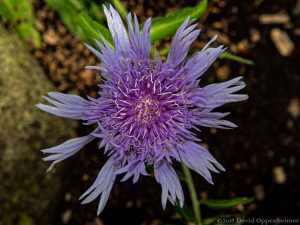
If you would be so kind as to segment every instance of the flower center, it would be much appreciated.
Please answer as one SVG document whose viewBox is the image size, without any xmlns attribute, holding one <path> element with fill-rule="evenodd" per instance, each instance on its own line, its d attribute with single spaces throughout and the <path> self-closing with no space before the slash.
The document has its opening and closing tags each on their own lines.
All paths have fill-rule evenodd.
<svg viewBox="0 0 300 225">
<path fill-rule="evenodd" d="M 148 97 L 140 97 L 137 102 L 135 107 L 136 117 L 137 121 L 144 123 L 147 123 L 154 120 L 153 119 L 157 116 L 161 114 L 160 113 L 158 103 L 157 101 Z"/>
</svg>

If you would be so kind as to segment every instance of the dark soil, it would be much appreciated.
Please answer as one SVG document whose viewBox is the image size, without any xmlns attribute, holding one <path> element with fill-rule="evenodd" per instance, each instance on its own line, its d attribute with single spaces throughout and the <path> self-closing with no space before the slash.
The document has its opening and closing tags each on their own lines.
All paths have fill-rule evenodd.
<svg viewBox="0 0 300 225">
<path fill-rule="evenodd" d="M 215 185 L 211 186 L 201 177 L 195 174 L 194 178 L 199 196 L 215 199 L 222 199 L 236 197 L 256 197 L 254 204 L 234 209 L 230 212 L 241 212 L 249 218 L 299 218 L 300 206 L 299 190 L 300 178 L 299 156 L 300 144 L 300 121 L 299 117 L 300 83 L 300 44 L 300 1 L 276 0 L 235 0 L 229 1 L 215 0 L 210 2 L 208 11 L 200 21 L 202 32 L 193 47 L 199 48 L 215 34 L 219 34 L 218 42 L 229 47 L 228 51 L 255 60 L 255 66 L 247 66 L 228 60 L 218 60 L 204 77 L 204 83 L 218 82 L 242 75 L 247 85 L 245 91 L 250 97 L 246 102 L 225 106 L 220 110 L 233 112 L 228 118 L 240 126 L 236 129 L 226 130 L 205 129 L 200 135 L 218 161 L 227 169 L 226 173 L 214 175 Z M 96 177 L 105 160 L 95 143 L 88 146 L 76 156 L 71 159 L 73 166 L 66 178 L 65 195 L 60 198 L 61 206 L 57 211 L 57 216 L 54 220 L 55 224 L 117 225 L 126 224 L 133 225 L 150 224 L 154 225 L 160 222 L 172 222 L 173 208 L 169 205 L 163 212 L 160 201 L 161 187 L 152 179 L 148 177 L 143 178 L 136 184 L 116 182 L 107 205 L 100 217 L 96 217 L 97 201 L 85 206 L 80 205 L 78 198 L 91 184 Z M 39 29 L 43 36 L 43 45 L 41 49 L 33 50 L 33 54 L 37 57 L 49 77 L 61 92 L 77 92 L 82 95 L 95 95 L 97 90 L 96 84 L 101 81 L 97 73 L 87 71 L 82 67 L 99 62 L 85 48 L 82 44 L 67 31 L 56 14 L 40 3 L 35 5 L 39 24 Z M 137 13 L 141 20 L 145 20 L 145 16 L 163 15 L 167 11 L 188 5 L 194 5 L 196 1 L 159 1 L 159 5 L 151 1 L 131 1 L 127 4 L 129 8 Z M 291 54 L 285 57 L 280 55 L 270 36 L 271 29 L 275 27 L 287 32 L 295 46 Z M 262 24 L 258 17 L 263 14 L 277 14 L 284 13 L 290 17 L 290 22 L 282 24 Z M 78 132 L 81 136 L 88 131 L 86 127 L 81 127 Z M 203 214 L 209 216 L 214 214 L 203 206 Z M 45 36 L 54 31 L 53 41 Z M 184 186 L 187 201 L 189 204 L 188 192 Z"/>
</svg>

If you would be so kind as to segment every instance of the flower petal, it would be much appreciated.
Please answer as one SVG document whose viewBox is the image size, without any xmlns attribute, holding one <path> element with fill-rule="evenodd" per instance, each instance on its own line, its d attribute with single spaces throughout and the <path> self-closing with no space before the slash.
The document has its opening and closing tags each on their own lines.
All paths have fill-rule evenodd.
<svg viewBox="0 0 300 225">
<path fill-rule="evenodd" d="M 79 198 L 80 200 L 84 199 L 81 204 L 85 204 L 89 203 L 95 199 L 100 195 L 101 195 L 98 207 L 97 214 L 98 215 L 101 213 L 105 206 L 109 197 L 112 188 L 115 181 L 116 177 L 115 171 L 119 168 L 119 166 L 115 161 L 113 157 L 112 155 L 102 168 L 98 175 L 98 176 L 95 181 L 89 189 Z"/>
<path fill-rule="evenodd" d="M 239 81 L 243 78 L 241 76 L 225 82 L 213 84 L 208 85 L 202 88 L 198 88 L 197 93 L 197 95 L 204 99 L 204 104 L 200 102 L 201 103 L 196 105 L 199 107 L 206 108 L 215 108 L 231 102 L 236 102 L 246 100 L 249 96 L 245 94 L 232 94 L 244 88 L 245 87 L 245 83 L 241 81 Z"/>
<path fill-rule="evenodd" d="M 120 16 L 118 12 L 110 5 L 110 9 L 109 10 L 103 5 L 104 12 L 106 16 L 107 20 L 108 27 L 110 31 L 113 38 L 115 48 L 118 53 L 126 53 L 130 52 L 130 43 L 129 41 L 127 32 Z"/>
<path fill-rule="evenodd" d="M 132 24 L 132 18 L 131 14 L 128 14 L 127 19 L 129 35 L 130 35 L 130 39 L 131 47 L 134 53 L 135 53 L 134 58 L 138 60 L 142 59 L 146 60 L 149 57 L 151 44 L 150 43 L 150 34 L 151 18 L 148 18 L 144 25 L 141 35 L 139 29 L 139 24 L 136 15 L 134 15 L 134 27 Z"/>
<path fill-rule="evenodd" d="M 237 126 L 233 123 L 229 121 L 222 119 L 224 117 L 228 115 L 230 113 L 226 113 L 212 112 L 209 108 L 208 110 L 196 111 L 193 112 L 195 118 L 191 119 L 191 122 L 195 125 L 206 127 L 218 128 L 223 129 L 227 129 L 236 128 Z"/>
<path fill-rule="evenodd" d="M 181 207 L 183 206 L 184 201 L 184 197 L 181 185 L 178 178 L 177 174 L 168 161 L 163 159 L 154 165 L 154 169 L 155 177 L 158 183 L 160 183 L 162 187 L 162 194 L 161 198 L 163 210 L 166 206 L 167 198 L 174 205 L 176 201 L 176 199 L 178 199 Z"/>
<path fill-rule="evenodd" d="M 204 177 L 209 183 L 213 184 L 212 177 L 210 171 L 216 172 L 221 171 L 225 171 L 224 167 L 219 163 L 216 160 L 209 152 L 208 150 L 197 144 L 193 142 L 187 141 L 186 140 L 183 144 L 177 145 L 178 151 L 183 162 L 191 169 L 195 171 Z"/>
<path fill-rule="evenodd" d="M 91 104 L 88 100 L 86 100 L 79 96 L 70 94 L 66 94 L 55 92 L 50 92 L 47 94 L 51 97 L 50 98 L 44 96 L 44 100 L 45 99 L 54 106 L 51 106 L 39 103 L 35 106 L 42 110 L 53 114 L 58 116 L 63 117 L 74 119 L 77 119 L 86 120 L 86 114 Z"/>
<path fill-rule="evenodd" d="M 76 153 L 82 148 L 90 142 L 95 139 L 95 137 L 91 135 L 87 135 L 82 137 L 71 139 L 59 145 L 54 147 L 41 150 L 44 153 L 49 153 L 50 155 L 46 157 L 43 158 L 44 161 L 52 161 L 51 165 L 50 166 L 47 171 L 51 170 L 55 164 L 67 158 L 68 158 Z"/>
<path fill-rule="evenodd" d="M 104 38 L 105 37 L 101 36 L 104 44 L 100 43 L 97 39 L 93 39 L 98 47 L 99 47 L 100 51 L 100 52 L 91 46 L 87 44 L 85 44 L 88 49 L 101 60 L 101 66 L 87 66 L 86 68 L 101 70 L 101 74 L 103 78 L 107 79 L 111 79 L 112 76 L 111 71 L 117 71 L 122 70 L 122 60 L 116 52 L 110 47 L 108 43 Z"/>
<path fill-rule="evenodd" d="M 167 58 L 166 63 L 175 67 L 181 63 L 185 58 L 188 52 L 190 46 L 196 39 L 200 32 L 200 30 L 194 30 L 197 25 L 197 24 L 190 25 L 191 22 L 188 17 L 178 29 L 172 41 L 169 53 Z"/>
<path fill-rule="evenodd" d="M 148 175 L 145 169 L 145 165 L 143 161 L 139 160 L 136 160 L 136 161 L 128 163 L 127 165 L 117 170 L 115 173 L 116 174 L 126 173 L 124 177 L 123 177 L 121 181 L 123 182 L 127 180 L 132 176 L 133 176 L 133 183 L 135 183 L 138 181 L 140 174 L 144 175 L 144 176 Z"/>
<path fill-rule="evenodd" d="M 223 46 L 219 46 L 215 48 L 208 48 L 208 46 L 211 42 L 215 40 L 217 36 L 215 36 L 201 51 L 196 53 L 189 59 L 185 65 L 185 68 L 188 74 L 187 79 L 191 81 L 194 81 L 207 71 L 207 70 L 211 65 L 225 49 L 224 50 Z"/>
</svg>

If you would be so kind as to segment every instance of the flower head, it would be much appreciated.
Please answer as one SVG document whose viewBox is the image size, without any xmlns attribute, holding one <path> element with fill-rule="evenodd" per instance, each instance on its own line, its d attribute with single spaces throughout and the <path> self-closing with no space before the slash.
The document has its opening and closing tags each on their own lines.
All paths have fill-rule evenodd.
<svg viewBox="0 0 300 225">
<path fill-rule="evenodd" d="M 162 204 L 164 209 L 168 198 L 173 205 L 179 199 L 179 205 L 183 206 L 184 198 L 181 186 L 175 171 L 172 167 L 172 160 L 182 161 L 191 169 L 203 176 L 208 182 L 212 183 L 211 171 L 216 172 L 225 170 L 208 151 L 199 144 L 200 140 L 193 131 L 201 127 L 230 128 L 237 127 L 232 123 L 222 118 L 229 113 L 215 113 L 214 109 L 226 103 L 245 100 L 248 95 L 240 94 L 233 94 L 246 86 L 239 77 L 223 83 L 213 84 L 203 87 L 199 87 L 200 77 L 224 50 L 222 45 L 216 48 L 209 47 L 210 42 L 200 51 L 191 56 L 188 60 L 185 59 L 191 44 L 197 37 L 200 31 L 196 28 L 197 24 L 192 24 L 187 18 L 177 31 L 171 45 L 166 61 L 162 62 L 158 54 L 150 59 L 150 38 L 149 38 L 151 19 L 146 20 L 141 33 L 136 15 L 133 20 L 130 13 L 127 18 L 128 32 L 115 8 L 108 9 L 104 7 L 109 29 L 113 38 L 114 48 L 113 50 L 103 37 L 103 44 L 97 41 L 99 51 L 91 47 L 87 46 L 101 61 L 101 66 L 89 66 L 88 68 L 100 70 L 103 78 L 98 98 L 90 98 L 84 99 L 78 96 L 53 92 L 49 92 L 48 97 L 44 97 L 52 106 L 41 104 L 36 105 L 41 109 L 58 116 L 85 121 L 85 124 L 98 124 L 97 128 L 87 136 L 72 139 L 58 146 L 42 150 L 50 155 L 43 159 L 52 162 L 50 169 L 57 163 L 71 156 L 77 152 L 85 145 L 95 139 L 101 139 L 99 146 L 109 157 L 92 186 L 81 196 L 83 203 L 88 203 L 101 195 L 97 214 L 102 211 L 107 201 L 114 182 L 118 174 L 124 174 L 122 182 L 132 177 L 134 183 L 138 181 L 140 175 L 147 175 L 144 165 L 154 165 L 155 180 L 162 185 Z"/>
</svg>

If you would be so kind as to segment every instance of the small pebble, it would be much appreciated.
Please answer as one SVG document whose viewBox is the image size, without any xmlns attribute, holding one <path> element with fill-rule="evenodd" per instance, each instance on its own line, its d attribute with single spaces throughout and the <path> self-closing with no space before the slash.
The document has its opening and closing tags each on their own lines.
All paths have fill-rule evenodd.
<svg viewBox="0 0 300 225">
<path fill-rule="evenodd" d="M 59 40 L 59 36 L 57 35 L 53 29 L 49 29 L 43 36 L 43 39 L 46 44 L 53 45 L 53 46 L 58 44 Z"/>
<path fill-rule="evenodd" d="M 94 225 L 104 225 L 103 221 L 98 217 L 95 217 L 94 221 Z"/>
<path fill-rule="evenodd" d="M 218 68 L 217 71 L 217 77 L 221 80 L 227 80 L 230 74 L 230 70 L 228 66 L 222 66 Z"/>
<path fill-rule="evenodd" d="M 289 15 L 285 14 L 281 13 L 283 14 L 263 14 L 259 16 L 259 22 L 262 24 L 285 24 L 289 22 L 290 20 L 290 19 Z"/>
<path fill-rule="evenodd" d="M 259 185 L 254 186 L 254 192 L 255 196 L 258 201 L 262 201 L 265 197 L 265 192 L 264 188 L 261 184 L 257 184 Z"/>
<path fill-rule="evenodd" d="M 299 117 L 300 113 L 300 111 L 299 100 L 295 98 L 294 98 L 290 100 L 289 103 L 288 107 L 288 111 L 293 118 L 296 119 Z"/>
<path fill-rule="evenodd" d="M 69 209 L 67 210 L 62 214 L 62 218 L 60 219 L 62 219 L 62 223 L 65 224 L 67 224 L 70 220 L 72 216 L 72 211 Z"/>
<path fill-rule="evenodd" d="M 294 34 L 298 36 L 300 36 L 300 28 L 297 28 L 294 30 Z"/>
<path fill-rule="evenodd" d="M 125 208 L 132 208 L 134 204 L 133 201 L 129 200 L 131 201 L 127 201 L 125 205 Z"/>
<path fill-rule="evenodd" d="M 84 69 L 79 75 L 82 80 L 83 80 L 84 84 L 92 86 L 90 85 L 93 85 L 94 81 L 94 79 L 92 70 L 88 69 Z"/>
<path fill-rule="evenodd" d="M 158 225 L 162 224 L 160 220 L 156 219 L 153 219 L 151 223 L 148 225 Z"/>
<path fill-rule="evenodd" d="M 255 43 L 260 42 L 261 38 L 261 34 L 260 34 L 259 30 L 255 29 L 251 29 L 250 31 L 250 35 L 251 41 Z"/>
<path fill-rule="evenodd" d="M 217 129 L 215 128 L 211 128 L 210 131 L 210 133 L 214 135 L 215 134 L 217 133 Z"/>
<path fill-rule="evenodd" d="M 293 51 L 295 46 L 294 44 L 286 32 L 278 28 L 273 28 L 271 31 L 271 38 L 279 53 L 283 56 L 289 56 L 292 52 Z"/>
<path fill-rule="evenodd" d="M 294 123 L 293 120 L 288 120 L 286 124 L 287 128 L 292 129 L 294 127 Z"/>
<path fill-rule="evenodd" d="M 289 159 L 289 165 L 292 167 L 296 166 L 296 158 L 293 156 L 292 155 Z"/>
<path fill-rule="evenodd" d="M 248 50 L 249 48 L 249 43 L 247 39 L 245 39 L 241 40 L 240 42 L 238 42 L 236 46 L 238 51 L 240 52 L 244 52 Z"/>
<path fill-rule="evenodd" d="M 85 173 L 82 177 L 82 180 L 85 181 L 85 182 L 89 180 L 90 176 L 89 175 Z"/>
<path fill-rule="evenodd" d="M 240 212 L 244 212 L 245 211 L 245 207 L 241 204 L 237 205 L 237 210 Z"/>
<path fill-rule="evenodd" d="M 71 193 L 67 192 L 69 193 L 66 193 L 64 198 L 66 202 L 69 202 L 70 201 L 72 197 Z"/>
<path fill-rule="evenodd" d="M 281 166 L 277 166 L 273 168 L 273 175 L 276 183 L 279 184 L 283 184 L 285 183 L 287 178 L 286 179 L 286 174 L 283 167 Z"/>
</svg>

